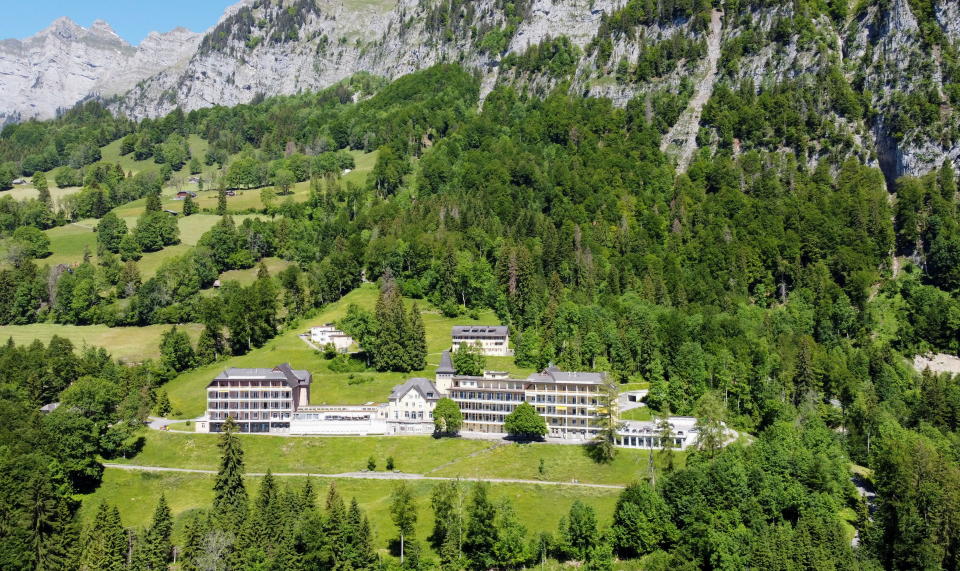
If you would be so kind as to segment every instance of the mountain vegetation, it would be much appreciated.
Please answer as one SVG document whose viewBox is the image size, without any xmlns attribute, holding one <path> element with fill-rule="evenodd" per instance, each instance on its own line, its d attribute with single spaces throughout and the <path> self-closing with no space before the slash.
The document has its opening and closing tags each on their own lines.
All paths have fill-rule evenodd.
<svg viewBox="0 0 960 571">
<path fill-rule="evenodd" d="M 960 395 L 957 376 L 912 368 L 915 354 L 960 352 L 960 237 L 955 156 L 960 75 L 953 32 L 940 25 L 942 3 L 910 0 L 919 46 L 937 46 L 937 83 L 915 57 L 903 59 L 919 88 L 876 83 L 893 63 L 879 45 L 851 43 L 838 51 L 866 70 L 853 75 L 840 57 L 811 57 L 774 81 L 743 72 L 760 59 L 812 53 L 839 40 L 826 32 L 880 20 L 905 2 L 775 1 L 633 1 L 603 12 L 590 42 L 545 34 L 519 51 L 507 49 L 533 11 L 529 2 L 497 2 L 485 13 L 465 2 L 441 2 L 419 21 L 449 45 L 466 35 L 500 67 L 495 83 L 466 64 L 442 63 L 390 81 L 362 73 L 324 89 L 132 121 L 91 100 L 51 120 L 7 125 L 0 134 L 0 188 L 30 176 L 38 198 L 0 197 L 0 232 L 6 257 L 0 269 L 0 324 L 167 325 L 158 360 L 122 366 L 101 349 L 77 348 L 64 339 L 0 348 L 0 569 L 164 569 L 177 551 L 182 569 L 406 568 L 515 569 L 555 560 L 603 570 L 633 559 L 643 568 L 901 569 L 958 567 Z M 126 529 L 116 508 L 104 503 L 85 527 L 79 521 L 75 496 L 100 484 L 103 459 L 136 453 L 149 411 L 170 407 L 163 385 L 182 371 L 264 346 L 304 315 L 339 299 L 365 281 L 378 281 L 381 293 L 373 313 L 352 305 L 338 323 L 365 351 L 341 366 L 419 372 L 429 362 L 421 306 L 455 317 L 491 311 L 511 330 L 518 367 L 606 371 L 613 383 L 648 389 L 647 405 L 660 414 L 698 415 L 705 444 L 678 467 L 669 445 L 622 492 L 610 522 L 577 500 L 551 534 L 529 536 L 509 502 L 494 503 L 483 484 L 437 483 L 429 500 L 436 519 L 431 537 L 416 537 L 416 498 L 400 486 L 390 504 L 375 507 L 396 523 L 396 540 L 372 535 L 366 513 L 331 487 L 321 508 L 313 488 L 285 489 L 268 473 L 256 494 L 247 493 L 241 438 L 224 433 L 213 503 L 191 514 L 181 537 L 171 531 L 170 489 L 146 529 Z M 312 3 L 255 2 L 239 11 L 199 44 L 203 57 L 287 47 L 317 41 L 304 31 L 325 14 Z M 698 151 L 677 170 L 663 141 L 695 96 L 697 77 L 658 82 L 706 58 L 704 33 L 721 7 L 727 25 L 714 85 L 695 129 Z M 218 193 L 217 222 L 190 246 L 161 200 L 181 174 L 197 172 Z M 51 229 L 93 219 L 97 249 L 71 264 L 49 264 Z M 547 431 L 533 408 L 522 404 L 510 419 L 509 432 L 526 441 Z M 266 188 L 256 216 L 239 219 L 228 192 Z M 353 151 L 376 153 L 366 181 L 345 178 L 356 165 Z M 173 246 L 179 253 L 143 276 L 136 261 Z M 445 402 L 437 434 L 455 434 L 463 417 Z M 928 149 L 938 161 L 896 164 L 909 144 Z M 597 96 L 603 68 L 632 88 Z M 724 448 L 715 436 L 721 420 L 745 436 Z M 474 373 L 484 362 L 466 349 L 453 358 Z M 121 159 L 104 161 L 103 146 L 119 141 Z M 57 201 L 46 186 L 82 188 Z M 179 324 L 204 325 L 195 344 Z M 247 285 L 220 276 L 249 269 Z M 120 163 L 128 158 L 149 165 L 134 172 Z M 271 273 L 266 258 L 290 263 Z"/>
</svg>

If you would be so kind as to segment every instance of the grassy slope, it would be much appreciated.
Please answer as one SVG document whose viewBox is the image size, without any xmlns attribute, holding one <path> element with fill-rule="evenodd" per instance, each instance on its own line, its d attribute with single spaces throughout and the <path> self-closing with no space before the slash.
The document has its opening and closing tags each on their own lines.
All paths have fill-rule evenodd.
<svg viewBox="0 0 960 571">
<path fill-rule="evenodd" d="M 102 501 L 118 506 L 124 525 L 138 527 L 148 524 L 159 495 L 163 492 L 176 518 L 174 541 L 181 541 L 184 515 L 197 506 L 208 506 L 212 503 L 214 475 L 134 472 L 107 469 L 101 487 L 93 493 L 82 497 L 81 519 L 88 523 Z M 596 508 L 601 526 L 608 526 L 619 491 L 611 489 L 591 489 L 541 485 L 493 484 L 491 490 L 493 499 L 507 498 L 511 501 L 521 521 L 528 529 L 528 537 L 540 531 L 555 532 L 558 521 L 576 499 Z M 351 480 L 337 480 L 336 485 L 341 495 L 348 499 L 354 496 L 369 516 L 376 535 L 375 544 L 380 549 L 386 549 L 388 543 L 396 534 L 389 515 L 390 495 L 396 483 L 391 481 Z M 430 491 L 436 482 L 412 480 L 409 484 L 413 489 L 418 509 L 417 537 L 423 540 L 432 532 L 433 516 L 429 504 Z M 321 506 L 330 481 L 316 478 L 313 482 Z M 306 478 L 280 478 L 281 484 L 301 489 Z M 260 478 L 248 477 L 247 486 L 251 496 L 255 496 Z"/>
<path fill-rule="evenodd" d="M 256 280 L 259 269 L 259 264 L 251 268 L 245 269 L 227 271 L 220 274 L 220 282 L 235 281 L 245 286 L 251 285 Z M 275 257 L 269 257 L 261 260 L 267 268 L 271 275 L 275 275 L 295 263 Z"/>
<path fill-rule="evenodd" d="M 444 477 L 501 478 L 558 481 L 578 480 L 585 483 L 624 484 L 645 477 L 649 470 L 649 453 L 641 450 L 621 450 L 610 464 L 595 464 L 583 446 L 545 443 L 499 445 L 491 441 L 460 439 L 435 439 L 429 436 L 385 437 L 295 437 L 256 435 L 242 435 L 247 468 L 252 472 L 264 472 L 268 469 L 278 472 L 332 474 L 360 471 L 366 468 L 368 458 L 373 457 L 382 469 L 388 456 L 394 457 L 396 470 Z M 138 455 L 130 459 L 119 459 L 114 462 L 140 465 L 209 470 L 217 469 L 219 435 L 149 431 L 144 436 L 146 445 Z M 683 466 L 685 453 L 674 452 L 674 466 Z M 658 467 L 663 463 L 662 454 L 655 454 Z M 540 473 L 540 460 L 544 462 L 544 472 Z"/>
<path fill-rule="evenodd" d="M 0 193 L 0 196 L 10 196 L 17 200 L 22 200 L 38 198 L 39 194 L 29 181 L 31 179 L 25 179 L 29 182 L 24 185 L 16 185 L 13 189 Z M 48 179 L 48 189 L 55 204 L 64 198 L 81 190 L 81 187 L 70 187 L 60 188 L 55 185 L 52 177 Z"/>
<path fill-rule="evenodd" d="M 264 472 L 268 469 L 278 472 L 293 472 L 335 474 L 366 469 L 368 457 L 374 457 L 382 469 L 387 457 L 394 456 L 396 469 L 413 473 L 426 473 L 448 462 L 459 459 L 492 446 L 491 442 L 465 439 L 435 439 L 429 436 L 418 436 L 383 438 L 369 437 L 315 437 L 305 438 L 258 435 L 241 435 L 247 468 L 252 472 Z M 219 459 L 218 443 L 220 436 L 216 434 L 191 434 L 151 431 L 145 434 L 146 444 L 141 452 L 130 460 L 119 459 L 115 462 L 141 465 L 216 470 Z"/>
<path fill-rule="evenodd" d="M 170 325 L 155 325 L 144 327 L 122 327 L 112 328 L 102 325 L 79 326 L 44 323 L 40 324 L 0 326 L 0 339 L 5 340 L 10 336 L 18 344 L 29 344 L 36 338 L 46 343 L 55 334 L 69 339 L 78 347 L 86 345 L 106 348 L 114 358 L 120 358 L 128 361 L 139 362 L 146 358 L 159 358 L 159 345 L 161 334 L 169 329 Z M 198 338 L 202 326 L 191 324 L 180 326 L 191 335 L 194 342 Z"/>
<path fill-rule="evenodd" d="M 204 413 L 204 389 L 209 381 L 222 370 L 229 367 L 266 367 L 288 362 L 298 368 L 309 370 L 314 375 L 311 390 L 311 404 L 353 404 L 385 400 L 393 386 L 412 376 L 433 377 L 435 368 L 439 363 L 440 352 L 449 347 L 451 326 L 455 324 L 497 324 L 497 320 L 493 312 L 482 312 L 479 320 L 474 321 L 466 317 L 452 319 L 444 317 L 421 300 L 420 305 L 427 334 L 428 348 L 427 368 L 423 371 L 407 373 L 361 373 L 366 376 L 373 376 L 374 380 L 358 385 L 348 385 L 348 374 L 331 372 L 327 366 L 328 361 L 307 346 L 297 335 L 312 326 L 337 320 L 345 315 L 347 307 L 351 302 L 373 311 L 377 295 L 375 284 L 365 284 L 315 316 L 306 320 L 297 330 L 285 332 L 262 347 L 242 356 L 235 357 L 185 373 L 166 385 L 176 418 L 192 418 Z M 526 376 L 530 371 L 516 368 L 509 358 L 489 358 L 488 366 Z"/>
</svg>

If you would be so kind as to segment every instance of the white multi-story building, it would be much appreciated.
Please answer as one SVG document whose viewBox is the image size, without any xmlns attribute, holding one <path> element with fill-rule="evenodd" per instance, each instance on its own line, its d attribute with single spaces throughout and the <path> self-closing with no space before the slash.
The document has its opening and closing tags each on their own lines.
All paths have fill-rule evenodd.
<svg viewBox="0 0 960 571">
<path fill-rule="evenodd" d="M 310 331 L 311 342 L 322 348 L 326 345 L 332 344 L 338 352 L 347 352 L 354 342 L 352 337 L 339 330 L 332 324 L 328 324 L 312 327 Z"/>
<path fill-rule="evenodd" d="M 394 434 L 428 434 L 433 432 L 434 428 L 433 412 L 437 402 L 442 395 L 434 383 L 424 378 L 411 378 L 404 383 L 394 387 L 390 395 L 387 407 L 387 422 L 390 432 Z"/>
<path fill-rule="evenodd" d="M 204 418 L 197 421 L 197 432 L 220 432 L 225 421 L 231 416 L 236 421 L 241 432 L 289 432 L 292 414 L 301 406 L 308 404 L 312 377 L 308 371 L 292 369 L 290 365 L 285 363 L 272 369 L 262 368 L 228 368 L 209 383 L 207 389 L 207 409 Z"/>
<path fill-rule="evenodd" d="M 604 373 L 582 372 L 564 372 L 552 366 L 540 372 L 532 374 L 525 379 L 512 379 L 506 373 L 487 371 L 481 376 L 452 375 L 449 397 L 457 403 L 464 417 L 463 430 L 469 432 L 504 433 L 504 418 L 523 402 L 531 404 L 546 421 L 549 437 L 590 439 L 597 434 L 601 393 L 606 390 Z"/>
<path fill-rule="evenodd" d="M 452 350 L 456 351 L 461 345 L 466 345 L 479 348 L 485 356 L 509 356 L 513 354 L 509 346 L 509 329 L 505 326 L 452 326 Z"/>
</svg>

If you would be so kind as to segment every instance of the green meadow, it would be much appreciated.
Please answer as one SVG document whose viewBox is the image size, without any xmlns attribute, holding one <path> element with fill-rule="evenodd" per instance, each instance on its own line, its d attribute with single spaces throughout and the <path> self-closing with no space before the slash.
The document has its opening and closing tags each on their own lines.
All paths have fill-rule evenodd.
<svg viewBox="0 0 960 571">
<path fill-rule="evenodd" d="M 195 418 L 205 411 L 205 386 L 221 371 L 230 367 L 271 367 L 285 362 L 312 373 L 311 404 L 358 404 L 368 402 L 384 402 L 393 386 L 413 376 L 433 377 L 442 351 L 449 348 L 451 327 L 456 324 L 495 324 L 500 323 L 492 311 L 481 312 L 476 321 L 468 317 L 448 318 L 422 300 L 418 301 L 423 317 L 428 345 L 427 367 L 423 370 L 406 373 L 383 373 L 375 372 L 353 373 L 354 377 L 371 378 L 366 383 L 350 384 L 350 373 L 333 373 L 328 366 L 329 360 L 306 344 L 298 335 L 308 331 L 311 326 L 335 321 L 345 316 L 348 305 L 353 304 L 373 311 L 378 293 L 376 285 L 368 282 L 314 315 L 304 319 L 299 327 L 281 334 L 262 347 L 251 351 L 245 355 L 233 357 L 183 373 L 165 385 L 172 404 L 174 418 Z M 514 374 L 526 376 L 531 370 L 514 367 L 512 358 L 488 358 L 488 367 L 508 371 Z"/>
<path fill-rule="evenodd" d="M 102 483 L 95 492 L 80 497 L 82 504 L 80 515 L 82 521 L 89 522 L 101 501 L 117 505 L 125 526 L 140 527 L 148 524 L 159 496 L 164 493 L 175 518 L 175 541 L 180 541 L 186 516 L 197 509 L 209 507 L 213 498 L 214 475 L 205 474 L 132 471 L 107 468 Z M 492 483 L 491 495 L 494 500 L 510 500 L 520 520 L 527 528 L 529 536 L 544 531 L 555 532 L 560 518 L 566 514 L 574 501 L 579 500 L 595 508 L 601 527 L 609 526 L 619 490 L 552 485 Z M 398 482 L 386 480 L 361 480 L 337 479 L 335 484 L 340 494 L 348 500 L 354 496 L 370 518 L 377 547 L 385 551 L 389 541 L 397 535 L 389 515 L 390 495 Z M 418 512 L 416 536 L 424 541 L 432 531 L 433 516 L 429 500 L 435 481 L 416 480 L 407 482 L 413 490 Z M 312 482 L 321 506 L 332 480 L 313 478 Z M 302 490 L 306 477 L 280 477 L 279 484 Z M 262 477 L 246 477 L 248 494 L 254 498 Z"/>
<path fill-rule="evenodd" d="M 16 344 L 28 345 L 35 339 L 47 343 L 55 335 L 69 339 L 79 348 L 85 345 L 106 348 L 114 358 L 118 358 L 128 362 L 140 362 L 148 358 L 159 358 L 159 346 L 161 335 L 170 329 L 170 325 L 154 325 L 142 327 L 108 327 L 104 325 L 89 325 L 83 326 L 46 323 L 0 326 L 0 339 L 5 340 L 11 337 Z M 203 326 L 192 324 L 179 326 L 187 331 L 195 343 Z"/>
</svg>

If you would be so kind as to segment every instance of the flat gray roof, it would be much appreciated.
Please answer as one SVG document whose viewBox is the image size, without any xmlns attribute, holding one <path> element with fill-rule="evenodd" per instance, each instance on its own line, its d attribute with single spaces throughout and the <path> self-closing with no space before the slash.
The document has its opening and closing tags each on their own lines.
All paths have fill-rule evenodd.
<svg viewBox="0 0 960 571">
<path fill-rule="evenodd" d="M 453 326 L 452 331 L 452 336 L 466 336 L 479 338 L 488 337 L 502 337 L 508 335 L 508 327 L 500 325 L 494 326 L 479 326 Z"/>
</svg>

